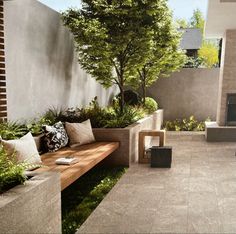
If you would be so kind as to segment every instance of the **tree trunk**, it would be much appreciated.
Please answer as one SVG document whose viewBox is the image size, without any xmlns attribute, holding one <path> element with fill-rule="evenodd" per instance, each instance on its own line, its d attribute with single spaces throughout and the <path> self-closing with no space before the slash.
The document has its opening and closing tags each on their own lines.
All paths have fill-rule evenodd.
<svg viewBox="0 0 236 234">
<path fill-rule="evenodd" d="M 142 102 L 145 107 L 146 92 L 146 73 L 145 66 L 142 70 L 142 72 L 140 74 L 141 78 L 140 76 L 142 83 L 141 82 L 142 93 L 143 98 Z"/>
<path fill-rule="evenodd" d="M 146 92 L 146 86 L 145 82 L 143 82 L 142 87 L 142 92 L 143 100 L 142 101 L 144 106 L 145 106 Z"/>
<path fill-rule="evenodd" d="M 120 101 L 119 99 L 120 109 L 121 113 L 123 113 L 124 109 L 124 89 L 123 85 L 121 85 L 119 86 L 120 92 Z"/>
</svg>

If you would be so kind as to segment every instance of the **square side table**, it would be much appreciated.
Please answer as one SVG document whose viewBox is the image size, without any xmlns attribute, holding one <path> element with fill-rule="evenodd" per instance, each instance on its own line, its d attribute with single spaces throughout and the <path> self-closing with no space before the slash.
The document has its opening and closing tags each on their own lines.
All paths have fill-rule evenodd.
<svg viewBox="0 0 236 234">
<path fill-rule="evenodd" d="M 145 137 L 149 136 L 154 137 L 159 137 L 159 146 L 163 147 L 165 144 L 165 130 L 144 130 L 139 132 L 139 163 L 150 163 L 150 159 L 146 157 L 145 146 Z"/>
</svg>

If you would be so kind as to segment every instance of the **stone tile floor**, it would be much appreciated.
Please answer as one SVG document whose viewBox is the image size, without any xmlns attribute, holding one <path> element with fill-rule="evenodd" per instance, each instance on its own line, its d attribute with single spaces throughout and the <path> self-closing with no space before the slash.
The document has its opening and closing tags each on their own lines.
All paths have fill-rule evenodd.
<svg viewBox="0 0 236 234">
<path fill-rule="evenodd" d="M 171 169 L 164 169 L 150 168 L 149 165 L 141 165 L 135 164 L 130 167 L 127 172 L 80 228 L 78 233 L 236 233 L 236 159 L 235 155 L 236 149 L 236 143 L 207 143 L 202 139 L 189 140 L 182 139 L 168 143 L 173 146 L 173 160 Z"/>
</svg>

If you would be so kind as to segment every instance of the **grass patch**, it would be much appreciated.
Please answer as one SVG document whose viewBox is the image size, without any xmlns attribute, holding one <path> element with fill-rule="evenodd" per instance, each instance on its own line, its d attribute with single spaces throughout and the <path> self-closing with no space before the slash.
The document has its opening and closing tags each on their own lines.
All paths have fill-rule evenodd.
<svg viewBox="0 0 236 234">
<path fill-rule="evenodd" d="M 126 171 L 126 167 L 115 167 L 111 168 L 99 167 L 95 167 L 66 189 L 62 193 L 62 230 L 64 234 L 68 234 L 75 233 L 76 231 L 82 224 L 92 212 L 104 198 L 105 196 L 112 188 Z"/>
</svg>

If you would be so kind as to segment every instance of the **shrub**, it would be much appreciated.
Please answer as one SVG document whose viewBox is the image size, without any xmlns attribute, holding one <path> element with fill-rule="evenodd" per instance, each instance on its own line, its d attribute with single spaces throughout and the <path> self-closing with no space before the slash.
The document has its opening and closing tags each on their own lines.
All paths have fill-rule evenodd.
<svg viewBox="0 0 236 234">
<path fill-rule="evenodd" d="M 95 97 L 90 103 L 88 107 L 86 108 L 82 108 L 77 111 L 79 111 L 78 116 L 78 122 L 82 122 L 88 119 L 90 119 L 92 127 L 95 127 L 100 128 L 105 126 L 106 125 L 106 121 L 112 119 L 113 117 L 113 112 L 112 112 L 107 108 L 101 108 L 97 100 L 97 97 Z"/>
<path fill-rule="evenodd" d="M 107 119 L 105 122 L 105 126 L 103 127 L 110 128 L 123 128 L 134 123 L 145 116 L 145 112 L 144 109 L 140 108 L 140 107 L 124 106 L 123 112 L 120 111 L 120 109 L 114 109 L 114 114 L 113 118 Z"/>
<path fill-rule="evenodd" d="M 34 136 L 39 135 L 43 133 L 43 127 L 44 125 L 48 125 L 52 124 L 52 121 L 51 120 L 44 117 L 41 118 L 37 121 L 35 120 L 28 124 L 27 125 L 28 132 L 29 130 Z"/>
<path fill-rule="evenodd" d="M 42 118 L 48 122 L 53 125 L 54 124 L 59 121 L 63 121 L 60 119 L 63 119 L 65 111 L 66 110 L 54 108 L 52 108 L 50 109 L 44 114 Z"/>
<path fill-rule="evenodd" d="M 117 99 L 114 99 L 113 106 L 104 108 L 99 106 L 98 102 L 96 96 L 90 103 L 88 107 L 72 109 L 69 109 L 59 116 L 58 120 L 65 122 L 82 122 L 88 119 L 90 119 L 93 128 L 122 128 L 134 123 L 145 116 L 145 112 L 142 107 L 125 105 L 123 111 L 121 111 L 117 102 Z"/>
<path fill-rule="evenodd" d="M 136 92 L 132 90 L 125 90 L 124 93 L 124 101 L 125 105 L 129 105 L 136 106 L 140 104 L 141 104 L 141 99 L 140 95 Z M 119 101 L 120 97 L 121 93 L 120 95 L 119 93 L 116 97 Z"/>
<path fill-rule="evenodd" d="M 27 178 L 24 174 L 25 169 L 29 166 L 25 163 L 17 163 L 17 162 L 13 154 L 11 158 L 9 158 L 6 152 L 3 148 L 4 147 L 0 146 L 0 193 L 2 193 L 7 190 L 17 185 L 22 184 L 24 183 Z"/>
<path fill-rule="evenodd" d="M 203 62 L 204 63 L 203 59 L 198 57 L 196 58 L 192 57 L 188 57 L 186 62 L 184 66 L 182 67 L 187 68 L 199 68 L 204 67 L 204 66 Z"/>
<path fill-rule="evenodd" d="M 177 119 L 173 121 L 166 121 L 164 125 L 164 128 L 169 131 L 204 131 L 205 129 L 205 121 L 200 122 L 197 121 L 194 116 L 190 116 L 189 119 L 185 119 L 187 118 L 180 120 L 181 119 Z M 209 121 L 209 117 L 208 119 L 206 121 Z"/>
<path fill-rule="evenodd" d="M 27 133 L 27 127 L 25 125 L 19 124 L 16 122 L 4 122 L 0 123 L 0 136 L 4 139 L 9 140 L 16 139 L 21 137 Z"/>
<path fill-rule="evenodd" d="M 158 105 L 156 101 L 152 98 L 150 97 L 146 97 L 145 99 L 145 103 L 144 108 L 147 113 L 150 114 L 157 110 L 158 109 Z"/>
</svg>

